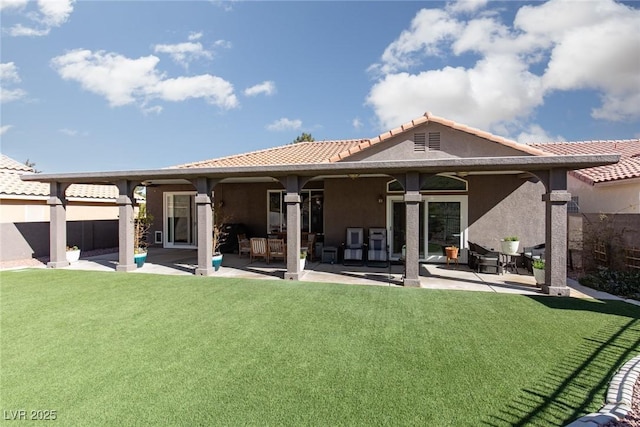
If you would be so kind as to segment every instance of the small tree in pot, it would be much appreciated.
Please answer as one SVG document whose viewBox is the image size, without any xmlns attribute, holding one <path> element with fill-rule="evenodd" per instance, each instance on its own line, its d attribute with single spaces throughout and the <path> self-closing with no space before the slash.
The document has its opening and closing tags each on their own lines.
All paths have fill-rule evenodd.
<svg viewBox="0 0 640 427">
<path fill-rule="evenodd" d="M 138 267 L 142 267 L 146 259 L 147 253 L 148 243 L 147 239 L 149 231 L 153 223 L 153 216 L 147 213 L 145 205 L 141 205 L 139 209 L 137 217 L 134 220 L 134 260 L 137 266 Z"/>
<path fill-rule="evenodd" d="M 228 221 L 227 220 L 222 211 L 222 203 L 219 203 L 217 207 L 213 207 L 212 217 L 213 221 L 212 250 L 212 265 L 217 272 L 220 267 L 222 262 L 223 256 L 220 250 L 220 245 L 226 241 L 228 234 L 225 230 L 224 224 Z"/>
</svg>

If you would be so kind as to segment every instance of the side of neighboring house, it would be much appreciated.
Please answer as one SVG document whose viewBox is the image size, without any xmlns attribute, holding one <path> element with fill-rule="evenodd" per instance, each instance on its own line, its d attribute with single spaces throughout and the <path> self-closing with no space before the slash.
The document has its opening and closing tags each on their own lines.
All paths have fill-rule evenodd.
<svg viewBox="0 0 640 427">
<path fill-rule="evenodd" d="M 620 154 L 620 161 L 615 164 L 572 171 L 568 173 L 568 190 L 572 196 L 572 201 L 569 205 L 569 249 L 582 251 L 583 245 L 598 241 L 606 241 L 620 252 L 614 261 L 623 267 L 623 248 L 640 247 L 640 139 L 629 140 L 565 142 L 534 144 L 532 146 L 553 154 L 598 154 L 613 153 Z M 584 259 L 586 268 L 595 262 L 590 252 L 594 249 L 590 247 L 583 257 L 573 257 L 577 267 L 581 267 L 580 261 Z"/>
<path fill-rule="evenodd" d="M 21 175 L 34 173 L 33 169 L 3 154 L 0 160 L 0 261 L 6 261 L 46 256 L 49 254 L 49 227 L 50 211 L 47 201 L 49 197 L 49 184 L 34 182 L 25 182 L 20 179 Z M 115 202 L 118 194 L 116 186 L 74 184 L 68 188 L 66 210 L 68 219 L 67 228 L 68 244 L 77 246 L 84 250 L 116 247 L 118 243 L 118 208 Z"/>
</svg>

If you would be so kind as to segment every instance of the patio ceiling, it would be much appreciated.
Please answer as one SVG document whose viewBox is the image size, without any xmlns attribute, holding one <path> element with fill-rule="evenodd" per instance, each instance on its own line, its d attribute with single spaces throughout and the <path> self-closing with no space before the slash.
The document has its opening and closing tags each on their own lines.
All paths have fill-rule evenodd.
<svg viewBox="0 0 640 427">
<path fill-rule="evenodd" d="M 25 181 L 96 184 L 101 183 L 112 183 L 123 180 L 143 182 L 147 184 L 158 184 L 172 182 L 188 182 L 199 177 L 244 179 L 269 177 L 276 178 L 292 175 L 307 177 L 327 176 L 370 175 L 394 175 L 409 172 L 432 173 L 510 173 L 533 172 L 554 169 L 574 170 L 617 163 L 620 158 L 620 154 L 603 154 L 601 155 L 572 155 L 448 158 L 427 160 L 365 161 L 310 164 L 301 164 L 204 168 L 138 170 L 24 175 L 20 177 Z"/>
</svg>

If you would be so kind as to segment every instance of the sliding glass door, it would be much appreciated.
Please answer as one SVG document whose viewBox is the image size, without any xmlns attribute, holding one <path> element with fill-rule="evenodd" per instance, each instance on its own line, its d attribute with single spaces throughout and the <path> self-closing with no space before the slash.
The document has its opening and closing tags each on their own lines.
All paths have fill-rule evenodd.
<svg viewBox="0 0 640 427">
<path fill-rule="evenodd" d="M 452 245 L 464 248 L 466 244 L 467 221 L 467 196 L 425 196 L 419 206 L 419 256 L 421 261 L 436 262 L 446 262 L 445 247 Z M 391 237 L 389 242 L 392 259 L 400 259 L 406 240 L 406 209 L 402 196 L 389 196 L 387 204 L 388 208 L 387 221 Z M 466 262 L 466 253 L 461 250 L 461 262 Z"/>
<path fill-rule="evenodd" d="M 165 193 L 165 197 L 164 210 L 165 214 L 164 233 L 164 247 L 197 247 L 197 234 L 196 230 L 197 222 L 195 203 L 195 193 L 185 192 L 178 192 L 174 193 Z"/>
</svg>

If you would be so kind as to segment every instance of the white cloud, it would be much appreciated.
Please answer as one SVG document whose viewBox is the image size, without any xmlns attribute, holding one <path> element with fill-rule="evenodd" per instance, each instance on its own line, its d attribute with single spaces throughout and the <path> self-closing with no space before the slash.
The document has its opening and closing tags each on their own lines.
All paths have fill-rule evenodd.
<svg viewBox="0 0 640 427">
<path fill-rule="evenodd" d="M 77 130 L 65 128 L 64 128 L 57 130 L 61 133 L 68 136 L 73 137 L 79 136 L 84 137 L 88 136 L 88 132 L 82 132 Z"/>
<path fill-rule="evenodd" d="M 222 48 L 229 49 L 232 47 L 232 43 L 231 42 L 226 40 L 220 39 L 221 40 L 217 40 L 212 44 L 216 47 Z"/>
<path fill-rule="evenodd" d="M 4 125 L 0 127 L 0 135 L 2 135 L 9 131 L 13 126 L 11 125 Z"/>
<path fill-rule="evenodd" d="M 356 129 L 360 129 L 364 126 L 363 125 L 362 121 L 358 118 L 354 118 L 352 121 L 352 126 Z"/>
<path fill-rule="evenodd" d="M 202 38 L 203 34 L 202 32 L 191 32 L 187 39 L 190 41 L 194 41 L 199 39 Z"/>
<path fill-rule="evenodd" d="M 21 82 L 21 79 L 18 73 L 18 69 L 13 62 L 0 64 L 0 102 L 5 103 L 15 101 L 26 96 L 26 92 L 19 88 L 7 87 Z"/>
<path fill-rule="evenodd" d="M 0 2 L 0 10 L 11 9 L 19 9 L 23 8 L 27 5 L 28 1 L 29 0 L 3 0 L 1 1 Z"/>
<path fill-rule="evenodd" d="M 474 12 L 484 7 L 488 2 L 488 0 L 459 0 L 448 3 L 446 9 L 452 13 L 467 13 Z"/>
<path fill-rule="evenodd" d="M 96 52 L 78 49 L 52 59 L 51 64 L 63 79 L 76 81 L 86 90 L 105 97 L 112 107 L 137 103 L 145 111 L 158 112 L 157 107 L 147 108 L 147 103 L 154 98 L 169 101 L 182 101 L 192 98 L 203 98 L 209 103 L 216 105 L 223 109 L 235 108 L 238 103 L 231 84 L 223 79 L 209 74 L 187 77 L 168 78 L 156 68 L 160 59 L 152 55 L 135 59 L 128 58 L 118 54 L 101 51 Z"/>
<path fill-rule="evenodd" d="M 271 131 L 299 130 L 302 126 L 302 121 L 298 119 L 293 120 L 286 118 L 282 118 L 275 121 L 267 126 L 266 128 Z"/>
<path fill-rule="evenodd" d="M 420 115 L 426 111 L 484 129 L 509 129 L 516 135 L 541 134 L 542 129 L 530 123 L 531 114 L 544 103 L 546 94 L 561 90 L 591 89 L 599 93 L 602 104 L 591 112 L 594 119 L 621 120 L 640 117 L 640 49 L 640 10 L 607 0 L 580 2 L 564 0 L 551 0 L 546 3 L 521 7 L 512 23 L 501 22 L 499 14 L 487 12 L 466 19 L 457 13 L 483 7 L 485 2 L 449 4 L 445 10 L 425 9 L 418 12 L 407 29 L 385 49 L 378 63 L 372 65 L 369 69 L 381 73 L 371 88 L 367 98 L 383 128 L 392 128 Z M 478 58 L 468 66 L 429 68 L 429 58 L 472 55 Z"/>
<path fill-rule="evenodd" d="M 565 141 L 566 139 L 560 135 L 552 136 L 545 131 L 540 125 L 536 124 L 531 124 L 517 136 L 517 141 L 521 143 L 528 144 L 534 143 L 551 142 L 556 142 Z"/>
<path fill-rule="evenodd" d="M 246 96 L 254 96 L 262 94 L 269 96 L 275 94 L 276 90 L 275 82 L 271 81 L 266 81 L 248 88 L 243 91 Z"/>
<path fill-rule="evenodd" d="M 184 66 L 184 67 L 188 67 L 189 63 L 200 58 L 211 59 L 213 56 L 212 52 L 205 50 L 200 42 L 195 43 L 193 42 L 183 42 L 185 43 L 171 44 L 159 44 L 154 47 L 154 52 L 159 53 L 167 53 L 175 62 Z"/>
<path fill-rule="evenodd" d="M 26 10 L 30 3 L 17 0 L 11 0 L 7 1 L 3 0 L 2 9 L 9 8 L 17 8 L 25 10 L 26 16 L 35 26 L 29 25 L 27 26 L 19 23 L 9 29 L 8 34 L 12 36 L 26 36 L 35 37 L 48 35 L 53 28 L 59 27 L 68 21 L 70 16 L 73 11 L 75 0 L 38 0 L 37 5 L 37 11 L 28 11 Z"/>
</svg>

